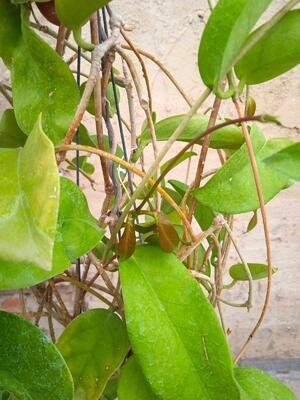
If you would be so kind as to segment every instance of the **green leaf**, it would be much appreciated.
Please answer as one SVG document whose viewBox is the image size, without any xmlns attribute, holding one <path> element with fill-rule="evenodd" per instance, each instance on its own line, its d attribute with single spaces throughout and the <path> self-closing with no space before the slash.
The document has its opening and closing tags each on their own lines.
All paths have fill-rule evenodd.
<svg viewBox="0 0 300 400">
<path fill-rule="evenodd" d="M 197 222 L 203 231 L 208 229 L 211 225 L 215 216 L 215 214 L 211 209 L 210 207 L 207 207 L 202 204 L 198 202 L 195 209 L 194 216 Z M 188 189 L 188 185 L 182 182 L 175 180 L 170 180 L 168 181 L 180 195 L 180 200 L 177 204 L 181 203 L 183 197 Z M 189 205 L 190 203 L 190 199 L 187 203 Z"/>
<path fill-rule="evenodd" d="M 117 112 L 117 108 L 114 95 L 113 86 L 112 82 L 109 82 L 107 89 L 107 91 L 106 96 L 109 103 L 109 117 L 112 118 Z M 118 86 L 116 86 L 117 99 L 118 105 L 120 101 L 120 92 Z"/>
<path fill-rule="evenodd" d="M 163 399 L 177 399 L 179 392 L 181 400 L 198 400 L 214 399 L 231 400 L 240 399 L 240 395 L 233 376 L 232 361 L 229 349 L 223 332 L 213 308 L 204 295 L 198 284 L 175 255 L 163 252 L 160 248 L 146 245 L 139 247 L 131 258 L 121 262 L 120 273 L 124 299 L 126 321 L 131 345 L 146 378 L 149 382 L 154 392 Z"/>
<path fill-rule="evenodd" d="M 5 261 L 1 259 L 0 264 L 0 290 L 9 290 L 28 287 L 32 286 L 49 279 L 61 273 L 70 267 L 70 262 L 94 248 L 104 234 L 104 230 L 100 229 L 95 218 L 90 214 L 85 196 L 75 184 L 67 178 L 60 177 L 60 205 L 56 233 L 56 237 L 53 250 L 53 260 L 51 270 L 46 271 L 36 266 L 27 260 L 20 262 Z"/>
<path fill-rule="evenodd" d="M 27 321 L 12 314 L 0 310 L 0 329 L 1 333 L 0 348 L 0 391 L 7 391 L 15 395 L 17 399 L 32 400 L 39 400 L 43 399 L 54 400 L 73 400 L 73 384 L 71 375 L 65 362 L 56 348 L 44 334 L 36 327 Z"/>
<path fill-rule="evenodd" d="M 91 175 L 95 172 L 95 168 L 94 165 L 88 162 L 87 161 L 88 156 L 80 156 L 79 158 L 79 162 L 78 164 L 80 169 L 87 173 L 87 174 Z M 76 170 L 77 168 L 77 157 L 76 157 L 72 159 L 72 163 L 75 165 L 69 165 L 67 168 L 70 170 Z"/>
<path fill-rule="evenodd" d="M 186 160 L 198 154 L 192 151 L 188 151 L 186 152 L 180 156 L 172 168 L 174 168 Z M 172 158 L 166 162 L 161 166 L 161 173 L 163 173 L 166 169 L 170 165 L 174 158 L 174 157 Z"/>
<path fill-rule="evenodd" d="M 293 68 L 300 63 L 300 10 L 294 10 L 288 12 L 285 16 L 263 35 L 263 36 L 242 58 L 235 67 L 235 71 L 239 79 L 244 83 L 249 85 L 258 84 L 272 79 L 284 73 Z M 253 34 L 254 35 L 265 27 L 262 26 L 250 36 L 250 41 Z"/>
<path fill-rule="evenodd" d="M 244 138 L 241 130 L 239 127 L 232 125 L 214 131 L 211 136 L 210 146 L 211 148 L 220 149 L 225 148 L 238 149 L 244 142 Z M 207 129 L 209 117 L 204 115 L 194 115 L 191 119 L 177 140 L 180 141 L 187 142 L 191 141 L 194 137 L 203 132 Z M 177 115 L 162 120 L 156 123 L 155 126 L 156 137 L 158 141 L 167 141 L 181 123 L 185 115 Z M 151 142 L 151 135 L 149 129 L 145 129 L 140 136 L 138 146 L 135 153 L 135 159 L 139 157 L 144 148 Z M 200 139 L 197 144 L 202 144 L 204 139 Z M 218 120 L 217 124 L 224 122 L 219 120 Z"/>
<path fill-rule="evenodd" d="M 245 392 L 248 396 L 249 400 L 297 400 L 297 398 L 293 392 L 287 387 L 279 381 L 270 376 L 262 371 L 252 368 L 235 368 L 235 375 L 236 379 Z"/>
<path fill-rule="evenodd" d="M 92 146 L 90 147 L 98 148 L 98 146 L 97 135 L 90 135 L 85 126 L 81 124 L 79 130 L 79 143 L 83 145 Z M 110 152 L 110 148 L 109 139 L 107 135 L 104 135 L 104 150 Z M 117 144 L 116 155 L 121 158 L 124 156 L 124 155 L 122 150 L 120 146 L 118 145 Z"/>
<path fill-rule="evenodd" d="M 11 4 L 10 0 L 0 0 L 0 56 L 3 60 L 6 65 L 10 66 L 12 62 L 13 54 L 15 49 L 18 45 L 21 34 L 21 25 L 19 8 Z"/>
<path fill-rule="evenodd" d="M 106 98 L 109 104 L 109 117 L 111 118 L 116 114 L 117 110 L 115 102 L 113 87 L 113 86 L 112 82 L 109 82 L 107 88 Z M 92 95 L 88 103 L 87 110 L 90 114 L 95 115 L 94 97 Z M 82 96 L 83 93 L 86 85 L 85 81 L 80 87 L 80 92 Z M 118 87 L 116 87 L 118 103 L 120 102 L 120 92 Z"/>
<path fill-rule="evenodd" d="M 2 176 L 0 184 L 0 260 L 20 263 L 29 261 L 41 269 L 50 270 L 52 265 L 53 249 L 59 205 L 59 195 L 60 189 L 58 172 L 53 145 L 43 132 L 40 117 L 23 149 L 0 149 L 0 167 Z"/>
<path fill-rule="evenodd" d="M 251 231 L 257 226 L 258 220 L 257 211 L 254 211 L 253 215 L 248 224 L 247 229 L 247 233 Z"/>
<path fill-rule="evenodd" d="M 118 400 L 158 400 L 158 398 L 153 392 L 149 384 L 144 376 L 142 371 L 137 361 L 135 356 L 130 357 L 130 358 L 122 369 L 118 385 Z"/>
<path fill-rule="evenodd" d="M 70 180 L 66 178 L 61 178 L 62 188 L 58 224 L 58 230 L 61 234 L 63 238 L 63 242 L 66 254 L 70 260 L 74 260 L 94 248 L 104 235 L 105 231 L 104 229 L 100 229 L 98 222 L 91 214 L 89 210 L 87 201 L 81 190 Z"/>
<path fill-rule="evenodd" d="M 22 132 L 17 124 L 15 116 L 13 109 L 6 109 L 2 115 L 0 122 L 0 148 L 14 148 L 23 147 L 28 137 Z"/>
<path fill-rule="evenodd" d="M 22 41 L 16 49 L 14 53 L 14 60 L 12 66 L 12 84 L 15 113 L 18 124 L 24 133 L 29 134 L 33 127 L 38 116 L 42 111 L 43 117 L 43 127 L 46 133 L 54 144 L 58 144 L 65 136 L 73 119 L 79 100 L 79 91 L 73 76 L 67 65 L 52 48 L 30 29 L 28 25 L 27 17 L 24 15 L 22 25 Z"/>
<path fill-rule="evenodd" d="M 243 145 L 203 187 L 193 192 L 197 200 L 204 205 L 218 212 L 232 214 L 237 214 L 255 210 L 259 208 L 259 203 L 255 183 L 246 145 Z M 289 187 L 292 182 L 287 178 L 277 173 L 267 166 L 263 161 L 279 150 L 288 146 L 292 143 L 289 139 L 273 139 L 266 141 L 259 129 L 256 125 L 253 125 L 251 131 L 252 144 L 255 152 L 262 186 L 265 204 L 283 189 Z"/>
<path fill-rule="evenodd" d="M 249 34 L 262 14 L 273 0 L 261 0 L 258 2 L 255 0 L 219 0 L 209 18 L 202 36 L 198 56 L 198 63 L 201 77 L 206 86 L 217 91 L 223 79 L 232 66 L 235 58 L 245 43 Z"/>
<path fill-rule="evenodd" d="M 248 263 L 248 266 L 253 280 L 258 280 L 263 279 L 268 277 L 268 266 L 264 264 L 254 263 Z M 230 267 L 229 272 L 230 275 L 234 280 L 239 281 L 247 281 L 249 280 L 243 264 L 235 264 Z M 278 268 L 272 268 L 272 272 L 273 274 L 277 272 Z"/>
<path fill-rule="evenodd" d="M 289 146 L 265 159 L 264 158 L 264 163 L 270 168 L 279 173 L 290 178 L 291 179 L 299 181 L 300 179 L 300 143 L 296 143 L 290 146 Z"/>
<path fill-rule="evenodd" d="M 104 389 L 108 381 L 114 373 L 120 366 L 128 352 L 129 346 L 125 325 L 117 315 L 110 311 L 103 309 L 93 309 L 80 315 L 69 324 L 60 337 L 58 341 L 57 346 L 67 363 L 73 377 L 75 388 L 75 400 L 98 400 Z"/>
<path fill-rule="evenodd" d="M 117 400 L 117 395 L 118 379 L 118 375 L 116 375 L 111 378 L 107 384 L 103 393 L 101 397 L 100 396 L 100 400 Z"/>
<path fill-rule="evenodd" d="M 106 5 L 111 0 L 89 0 L 88 2 L 68 0 L 56 0 L 55 3 L 57 13 L 60 20 L 67 28 L 72 29 L 80 28 L 82 26 L 89 20 L 91 15 L 100 8 Z"/>
</svg>

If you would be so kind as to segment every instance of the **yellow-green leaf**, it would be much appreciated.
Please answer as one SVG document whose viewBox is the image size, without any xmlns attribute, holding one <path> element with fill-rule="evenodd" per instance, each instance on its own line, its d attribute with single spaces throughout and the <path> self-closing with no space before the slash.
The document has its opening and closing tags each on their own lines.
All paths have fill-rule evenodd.
<svg viewBox="0 0 300 400">
<path fill-rule="evenodd" d="M 0 186 L 0 260 L 16 262 L 29 262 L 42 269 L 48 270 L 52 268 L 53 249 L 56 232 L 56 227 L 58 214 L 60 189 L 58 172 L 53 145 L 42 129 L 41 119 L 38 120 L 23 149 L 0 149 L 0 167 L 1 171 Z"/>
</svg>

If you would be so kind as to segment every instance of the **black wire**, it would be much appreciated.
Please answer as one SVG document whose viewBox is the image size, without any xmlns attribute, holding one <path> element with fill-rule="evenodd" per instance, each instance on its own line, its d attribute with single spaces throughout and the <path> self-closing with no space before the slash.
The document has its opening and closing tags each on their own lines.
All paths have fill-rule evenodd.
<svg viewBox="0 0 300 400">
<path fill-rule="evenodd" d="M 114 72 L 112 67 L 111 74 L 111 80 L 113 88 L 114 100 L 116 108 L 117 114 L 118 123 L 122 146 L 125 162 L 129 160 L 128 156 L 127 149 L 124 132 L 123 128 L 123 124 L 121 118 L 121 114 L 119 105 L 117 91 L 117 87 Z M 104 32 L 108 38 L 109 34 L 105 8 L 103 6 L 102 11 L 103 22 L 104 28 Z M 132 194 L 134 190 L 132 176 L 129 170 L 127 170 L 128 180 L 130 192 Z M 101 22 L 99 9 L 97 13 L 98 24 L 99 36 L 99 40 L 101 37 Z M 139 235 L 139 240 L 142 244 L 142 237 L 140 232 Z M 139 223 L 139 219 L 137 215 L 136 222 Z M 134 209 L 136 209 L 136 203 L 134 203 Z"/>
<path fill-rule="evenodd" d="M 82 48 L 78 47 L 77 66 L 77 77 L 76 75 L 77 83 L 78 87 L 80 87 L 81 81 L 81 49 Z M 76 182 L 77 186 L 80 186 L 80 155 L 79 151 L 76 151 Z M 81 280 L 81 267 L 80 258 L 78 258 L 76 264 L 76 270 L 77 278 L 80 282 Z M 79 128 L 76 133 L 76 143 L 80 145 L 80 133 Z"/>
<path fill-rule="evenodd" d="M 125 161 L 128 162 L 128 156 L 126 143 L 125 138 L 122 121 L 121 118 L 121 114 L 119 106 L 117 91 L 117 87 L 114 73 L 112 68 L 111 73 L 111 79 L 113 88 L 114 100 L 116 108 L 119 129 L 122 145 L 124 156 Z M 106 34 L 107 38 L 109 34 L 108 31 L 108 27 L 106 15 L 105 8 L 102 8 L 103 21 L 104 25 L 104 30 Z M 129 170 L 127 170 L 130 192 L 133 193 L 133 185 L 132 178 L 131 174 Z M 99 31 L 99 36 L 100 34 L 100 30 Z M 100 25 L 98 25 L 99 27 L 100 28 Z"/>
</svg>

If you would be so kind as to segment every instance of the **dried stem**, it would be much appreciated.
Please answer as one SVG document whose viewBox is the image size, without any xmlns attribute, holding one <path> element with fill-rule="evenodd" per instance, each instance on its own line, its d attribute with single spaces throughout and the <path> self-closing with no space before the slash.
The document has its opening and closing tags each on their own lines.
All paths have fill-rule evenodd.
<svg viewBox="0 0 300 400">
<path fill-rule="evenodd" d="M 266 294 L 264 303 L 262 311 L 260 316 L 254 328 L 239 352 L 235 359 L 235 362 L 239 362 L 238 361 L 244 353 L 248 345 L 251 341 L 262 323 L 267 311 L 270 302 L 270 298 L 272 282 L 272 257 L 269 231 L 267 217 L 261 184 L 256 160 L 252 144 L 249 133 L 247 127 L 247 125 L 244 121 L 241 125 L 244 136 L 248 150 L 251 164 L 255 181 L 261 212 L 263 224 L 266 247 L 268 268 L 268 278 Z M 242 114 L 240 104 L 238 100 L 233 100 L 239 117 L 242 117 Z"/>
</svg>

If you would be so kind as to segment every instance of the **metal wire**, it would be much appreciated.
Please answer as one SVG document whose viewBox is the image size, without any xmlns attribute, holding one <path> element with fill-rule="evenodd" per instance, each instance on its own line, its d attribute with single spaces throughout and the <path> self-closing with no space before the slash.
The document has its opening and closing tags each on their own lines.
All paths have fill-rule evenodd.
<svg viewBox="0 0 300 400">
<path fill-rule="evenodd" d="M 77 74 L 76 78 L 78 87 L 80 87 L 81 81 L 81 49 L 82 48 L 78 47 L 77 66 L 77 71 L 76 69 Z M 76 150 L 76 182 L 77 186 L 80 186 L 80 152 Z M 81 266 L 80 259 L 77 259 L 76 268 L 77 279 L 81 282 Z M 76 133 L 76 143 L 80 145 L 80 133 L 79 128 Z"/>
</svg>

